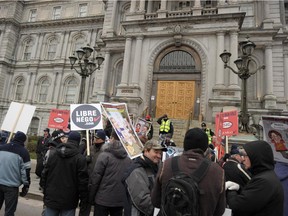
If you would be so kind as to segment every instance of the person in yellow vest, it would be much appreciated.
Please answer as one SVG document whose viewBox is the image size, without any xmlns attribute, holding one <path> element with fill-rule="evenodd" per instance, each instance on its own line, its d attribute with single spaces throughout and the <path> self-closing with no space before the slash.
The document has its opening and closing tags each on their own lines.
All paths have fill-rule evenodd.
<svg viewBox="0 0 288 216">
<path fill-rule="evenodd" d="M 207 134 L 208 138 L 208 144 L 212 144 L 212 140 L 214 135 L 215 135 L 213 131 L 209 128 L 207 128 L 207 126 L 205 122 L 202 122 L 201 125 L 202 130 Z"/>
<path fill-rule="evenodd" d="M 164 114 L 164 115 L 160 117 L 157 121 L 157 122 L 160 126 L 159 131 L 159 136 L 167 137 L 166 136 L 167 134 L 171 134 L 171 138 L 173 137 L 174 129 L 173 125 L 169 118 L 168 118 L 167 114 Z"/>
</svg>

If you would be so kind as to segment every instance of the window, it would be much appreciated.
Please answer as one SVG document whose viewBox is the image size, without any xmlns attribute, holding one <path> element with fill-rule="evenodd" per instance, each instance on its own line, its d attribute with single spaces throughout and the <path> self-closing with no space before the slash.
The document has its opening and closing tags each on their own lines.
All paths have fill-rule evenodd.
<svg viewBox="0 0 288 216">
<path fill-rule="evenodd" d="M 68 80 L 67 81 L 65 84 L 65 92 L 64 97 L 65 97 L 64 99 L 65 103 L 69 103 L 67 104 L 73 103 L 75 102 L 77 86 L 77 82 L 75 78 L 73 77 Z"/>
<path fill-rule="evenodd" d="M 29 40 L 25 43 L 24 47 L 24 51 L 23 60 L 27 60 L 26 61 L 30 60 L 31 56 L 32 47 L 32 43 L 31 40 Z"/>
<path fill-rule="evenodd" d="M 37 10 L 35 9 L 31 9 L 33 10 L 30 10 L 29 18 L 29 22 L 35 22 L 36 20 L 36 14 Z"/>
<path fill-rule="evenodd" d="M 55 59 L 56 55 L 57 46 L 58 42 L 57 44 L 57 39 L 53 39 L 49 41 L 48 48 L 48 57 L 47 55 L 48 60 L 52 60 Z"/>
<path fill-rule="evenodd" d="M 22 77 L 20 78 L 17 80 L 16 79 L 16 84 L 15 88 L 16 86 L 15 95 L 15 100 L 21 101 L 23 98 L 24 85 L 25 83 L 24 84 L 24 80 Z"/>
<path fill-rule="evenodd" d="M 31 121 L 30 128 L 29 126 L 28 133 L 30 135 L 35 135 L 33 136 L 37 135 L 40 121 L 39 118 L 35 117 L 33 117 Z"/>
<path fill-rule="evenodd" d="M 58 7 L 54 7 L 53 10 L 53 17 L 52 17 L 54 20 L 62 18 L 61 17 L 61 6 L 56 6 Z"/>
<path fill-rule="evenodd" d="M 83 17 L 87 16 L 87 4 L 80 4 L 79 7 L 79 17 Z"/>
<path fill-rule="evenodd" d="M 39 92 L 38 101 L 41 102 L 45 102 L 47 101 L 47 97 L 49 89 L 50 84 L 47 78 L 45 78 L 41 80 L 39 84 Z"/>
</svg>

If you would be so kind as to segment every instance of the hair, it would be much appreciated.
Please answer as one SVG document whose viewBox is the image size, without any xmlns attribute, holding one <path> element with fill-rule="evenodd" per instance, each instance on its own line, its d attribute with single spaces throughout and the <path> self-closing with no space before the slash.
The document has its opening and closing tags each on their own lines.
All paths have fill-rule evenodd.
<svg viewBox="0 0 288 216">
<path fill-rule="evenodd" d="M 281 133 L 277 132 L 279 131 L 274 130 L 270 130 L 268 133 L 269 138 L 272 139 L 272 133 L 273 133 L 281 137 L 282 140 L 282 136 Z"/>
<path fill-rule="evenodd" d="M 120 140 L 115 130 L 113 129 L 111 133 L 111 138 L 115 138 L 114 139 L 119 141 Z"/>
</svg>

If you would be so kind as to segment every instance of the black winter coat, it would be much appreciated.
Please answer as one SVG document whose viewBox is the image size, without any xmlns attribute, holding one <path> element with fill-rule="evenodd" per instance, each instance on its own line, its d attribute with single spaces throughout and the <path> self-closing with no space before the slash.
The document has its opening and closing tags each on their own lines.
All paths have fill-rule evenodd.
<svg viewBox="0 0 288 216">
<path fill-rule="evenodd" d="M 77 144 L 72 141 L 68 141 L 67 143 L 58 145 L 55 152 L 48 160 L 42 173 L 41 185 L 44 191 L 44 204 L 50 208 L 55 209 L 74 209 L 78 206 L 79 198 L 82 203 L 88 203 L 88 176 L 86 160 L 84 156 L 80 154 Z"/>
<path fill-rule="evenodd" d="M 274 162 L 272 149 L 268 143 L 264 141 L 253 141 L 244 145 L 244 148 L 249 158 L 251 163 L 251 167 L 252 177 L 246 186 L 241 190 L 239 194 L 235 191 L 227 191 L 227 202 L 229 206 L 233 211 L 235 215 L 248 216 L 283 216 L 283 210 L 284 194 L 282 186 L 276 175 L 274 171 Z"/>
</svg>

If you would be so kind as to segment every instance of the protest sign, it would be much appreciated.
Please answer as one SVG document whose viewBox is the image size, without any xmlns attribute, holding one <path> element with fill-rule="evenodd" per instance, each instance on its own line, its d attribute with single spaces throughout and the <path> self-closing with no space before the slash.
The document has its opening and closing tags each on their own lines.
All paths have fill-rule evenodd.
<svg viewBox="0 0 288 216">
<path fill-rule="evenodd" d="M 126 104 L 124 103 L 115 104 L 107 103 L 101 103 L 101 105 L 106 116 L 108 118 L 112 125 L 121 142 L 129 156 L 132 159 L 142 154 L 143 146 L 132 125 L 130 119 Z"/>
<path fill-rule="evenodd" d="M 265 140 L 271 145 L 273 152 L 275 162 L 276 161 L 281 162 L 288 163 L 288 117 L 278 116 L 262 116 L 263 129 L 264 133 L 264 140 Z"/>
<path fill-rule="evenodd" d="M 100 104 L 71 104 L 70 107 L 70 112 L 71 130 L 90 130 L 103 129 L 102 116 L 101 108 Z"/>
<path fill-rule="evenodd" d="M 69 110 L 65 110 L 53 109 L 50 112 L 50 118 L 49 116 L 48 126 L 49 128 L 62 129 L 67 128 L 70 115 L 70 111 Z"/>
<path fill-rule="evenodd" d="M 36 106 L 29 105 L 20 103 L 12 102 L 10 105 L 7 113 L 1 127 L 1 130 L 3 130 L 11 132 L 11 135 L 17 132 L 18 131 L 22 131 L 23 133 L 27 133 L 29 126 L 35 111 L 36 107 Z"/>
<path fill-rule="evenodd" d="M 152 122 L 147 121 L 141 118 L 137 118 L 136 122 L 135 123 L 135 128 L 134 128 L 136 133 L 139 137 L 139 135 L 147 136 L 148 133 L 151 127 Z"/>
</svg>

